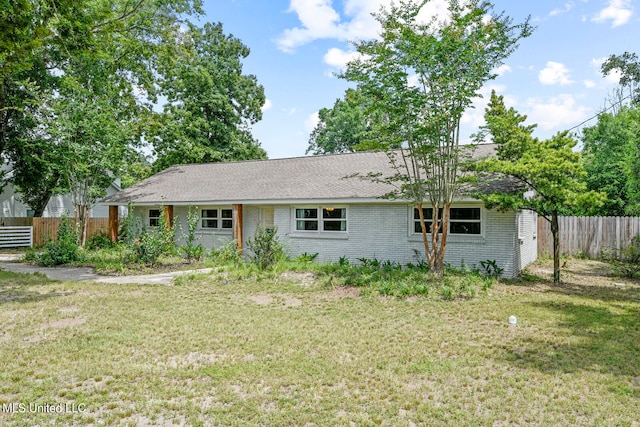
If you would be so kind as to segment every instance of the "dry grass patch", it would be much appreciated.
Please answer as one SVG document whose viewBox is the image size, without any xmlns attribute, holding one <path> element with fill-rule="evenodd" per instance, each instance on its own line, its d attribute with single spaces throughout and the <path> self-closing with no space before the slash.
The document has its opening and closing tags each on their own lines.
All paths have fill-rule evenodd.
<svg viewBox="0 0 640 427">
<path fill-rule="evenodd" d="M 474 299 L 448 302 L 423 298 L 403 299 L 360 293 L 360 288 L 327 286 L 307 275 L 275 276 L 269 278 L 199 275 L 182 280 L 179 287 L 50 282 L 42 278 L 0 273 L 0 294 L 13 297 L 0 300 L 0 324 L 4 325 L 0 341 L 0 404 L 23 403 L 82 405 L 83 411 L 54 413 L 0 412 L 1 425 L 328 425 L 438 426 L 461 425 L 634 425 L 640 417 L 640 348 L 640 287 L 630 281 L 623 290 L 613 285 L 614 278 L 592 274 L 587 265 L 565 272 L 566 282 L 557 287 L 544 278 L 498 285 Z M 518 316 L 518 325 L 511 329 L 506 322 L 510 315 Z"/>
</svg>

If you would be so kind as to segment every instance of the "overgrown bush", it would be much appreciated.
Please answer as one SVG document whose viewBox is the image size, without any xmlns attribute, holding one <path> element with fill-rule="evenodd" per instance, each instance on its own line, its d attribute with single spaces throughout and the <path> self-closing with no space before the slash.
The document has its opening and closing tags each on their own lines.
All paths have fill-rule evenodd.
<svg viewBox="0 0 640 427">
<path fill-rule="evenodd" d="M 189 262 L 200 260 L 204 254 L 205 250 L 204 246 L 202 244 L 196 243 L 197 239 L 196 232 L 200 218 L 197 206 L 195 207 L 189 206 L 187 216 L 187 231 L 184 245 L 180 248 Z"/>
<path fill-rule="evenodd" d="M 247 247 L 252 253 L 249 255 L 252 261 L 262 270 L 285 258 L 284 249 L 282 243 L 278 240 L 276 228 L 266 228 L 258 225 L 254 234 L 253 238 L 247 241 Z"/>
<path fill-rule="evenodd" d="M 237 240 L 231 240 L 218 249 L 212 250 L 210 254 L 212 258 L 223 263 L 231 262 L 238 263 L 241 259 L 241 252 L 238 246 Z"/>
<path fill-rule="evenodd" d="M 101 229 L 88 238 L 85 244 L 85 249 L 92 250 L 109 249 L 114 247 L 116 243 L 111 239 L 107 231 L 103 229 Z"/>
<path fill-rule="evenodd" d="M 633 238 L 629 246 L 620 250 L 617 257 L 610 256 L 608 260 L 611 264 L 615 274 L 621 276 L 631 278 L 636 277 L 640 272 L 640 235 Z"/>
<path fill-rule="evenodd" d="M 83 260 L 82 252 L 80 251 L 78 234 L 65 214 L 61 218 L 56 240 L 49 239 L 45 244 L 42 252 L 37 255 L 36 263 L 41 266 L 53 266 L 67 264 Z"/>
<path fill-rule="evenodd" d="M 175 227 L 170 226 L 165 218 L 164 210 L 161 210 L 161 214 L 158 222 L 158 226 L 147 229 L 142 229 L 137 238 L 128 245 L 133 251 L 138 259 L 149 266 L 155 266 L 158 260 L 161 255 L 172 255 L 176 253 L 176 246 L 174 241 L 175 233 Z M 134 236 L 130 235 L 128 238 Z"/>
</svg>

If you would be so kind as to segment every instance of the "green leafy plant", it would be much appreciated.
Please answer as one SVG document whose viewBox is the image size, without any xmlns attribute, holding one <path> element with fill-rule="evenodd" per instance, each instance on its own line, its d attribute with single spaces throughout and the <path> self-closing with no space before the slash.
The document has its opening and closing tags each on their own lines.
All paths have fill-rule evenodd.
<svg viewBox="0 0 640 427">
<path fill-rule="evenodd" d="M 249 255 L 252 261 L 262 270 L 285 258 L 284 248 L 282 244 L 278 239 L 277 234 L 277 228 L 266 228 L 258 225 L 253 237 L 247 241 L 247 247 L 252 253 Z"/>
<path fill-rule="evenodd" d="M 196 243 L 198 238 L 195 233 L 200 219 L 197 207 L 189 206 L 187 216 L 187 231 L 184 245 L 180 248 L 189 262 L 200 260 L 204 254 L 205 250 L 204 246 L 200 243 Z"/>
<path fill-rule="evenodd" d="M 43 251 L 37 255 L 37 264 L 43 266 L 52 266 L 66 264 L 81 261 L 83 257 L 79 247 L 79 243 L 78 234 L 65 214 L 61 218 L 56 240 L 50 239 L 45 243 Z"/>
<path fill-rule="evenodd" d="M 242 256 L 240 249 L 238 247 L 238 243 L 236 239 L 229 241 L 219 248 L 211 251 L 210 254 L 211 257 L 216 260 L 224 263 L 231 262 L 237 264 L 241 260 Z"/>
<path fill-rule="evenodd" d="M 487 260 L 483 261 L 479 261 L 485 275 L 489 277 L 497 278 L 503 273 L 504 269 L 499 267 L 496 260 Z"/>
</svg>

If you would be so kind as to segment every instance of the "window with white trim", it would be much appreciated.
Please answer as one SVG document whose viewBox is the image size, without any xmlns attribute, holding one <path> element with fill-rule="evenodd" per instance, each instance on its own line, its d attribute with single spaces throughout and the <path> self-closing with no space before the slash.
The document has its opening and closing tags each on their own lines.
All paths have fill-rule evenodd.
<svg viewBox="0 0 640 427">
<path fill-rule="evenodd" d="M 296 231 L 315 231 L 338 232 L 347 232 L 347 215 L 346 208 L 324 207 L 322 208 L 295 208 L 295 227 Z"/>
<path fill-rule="evenodd" d="M 201 228 L 206 229 L 232 229 L 233 225 L 232 217 L 233 217 L 232 209 L 201 209 Z"/>
<path fill-rule="evenodd" d="M 160 216 L 161 218 L 161 213 L 160 209 L 149 209 L 149 219 L 148 223 L 150 227 L 155 227 L 159 226 Z"/>
<path fill-rule="evenodd" d="M 455 234 L 480 235 L 482 230 L 481 223 L 481 209 L 474 207 L 451 207 L 450 212 L 449 227 L 448 234 Z M 431 233 L 432 220 L 433 214 L 433 208 L 423 208 L 423 212 L 427 233 Z M 421 233 L 420 218 L 418 208 L 413 208 L 414 230 L 415 233 Z M 439 218 L 442 218 L 442 208 L 439 209 Z M 438 230 L 442 234 L 442 227 Z"/>
</svg>

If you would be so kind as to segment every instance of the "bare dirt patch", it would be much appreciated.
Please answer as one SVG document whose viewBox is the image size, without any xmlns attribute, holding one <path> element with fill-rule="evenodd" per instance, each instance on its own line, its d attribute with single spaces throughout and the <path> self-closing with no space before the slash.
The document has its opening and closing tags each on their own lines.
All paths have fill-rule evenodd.
<svg viewBox="0 0 640 427">
<path fill-rule="evenodd" d="M 360 289 L 356 287 L 344 287 L 340 286 L 342 287 L 337 287 L 331 290 L 327 295 L 323 296 L 324 298 L 331 299 L 352 298 L 356 298 L 360 296 Z"/>
<path fill-rule="evenodd" d="M 74 317 L 72 318 L 66 318 L 51 322 L 50 322 L 44 326 L 57 329 L 76 326 L 81 325 L 85 323 L 87 319 L 86 317 Z"/>
<path fill-rule="evenodd" d="M 252 295 L 248 296 L 249 299 L 257 304 L 262 305 L 268 305 L 272 303 L 273 301 L 273 297 L 269 295 L 261 294 L 259 295 Z"/>
<path fill-rule="evenodd" d="M 307 288 L 315 284 L 317 280 L 317 276 L 313 273 L 309 272 L 303 272 L 305 273 L 288 271 L 281 274 L 280 277 L 282 279 L 296 284 L 299 286 Z"/>
</svg>

